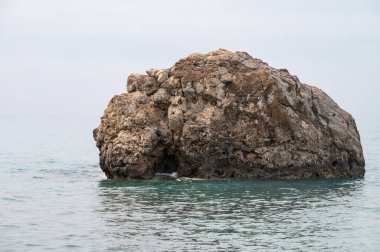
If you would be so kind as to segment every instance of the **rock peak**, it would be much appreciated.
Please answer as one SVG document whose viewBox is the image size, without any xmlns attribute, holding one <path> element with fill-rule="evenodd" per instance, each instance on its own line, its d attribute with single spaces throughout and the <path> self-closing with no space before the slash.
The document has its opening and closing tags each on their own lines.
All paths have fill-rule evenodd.
<svg viewBox="0 0 380 252">
<path fill-rule="evenodd" d="M 157 174 L 177 172 L 179 176 L 206 178 L 319 178 L 363 177 L 364 173 L 364 160 L 359 135 L 353 117 L 343 110 L 329 97 L 319 89 L 302 83 L 285 69 L 276 69 L 244 52 L 232 52 L 222 48 L 205 54 L 196 53 L 180 60 L 168 69 L 150 69 L 144 74 L 130 74 L 127 83 L 127 93 L 113 97 L 106 110 L 99 127 L 93 131 L 100 153 L 100 166 L 109 178 L 151 178 Z"/>
</svg>

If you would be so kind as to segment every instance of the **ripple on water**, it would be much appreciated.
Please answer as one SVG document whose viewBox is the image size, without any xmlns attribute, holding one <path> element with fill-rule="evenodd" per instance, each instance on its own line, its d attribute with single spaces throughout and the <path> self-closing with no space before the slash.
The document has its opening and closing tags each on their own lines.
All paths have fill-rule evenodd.
<svg viewBox="0 0 380 252">
<path fill-rule="evenodd" d="M 360 197 L 364 180 L 282 181 L 223 180 L 213 181 L 110 181 L 106 180 L 99 183 L 101 204 L 104 208 L 97 209 L 102 214 L 106 224 L 112 231 L 109 235 L 115 235 L 115 229 L 119 230 L 117 237 L 125 237 L 129 242 L 129 246 L 138 246 L 144 237 L 150 237 L 151 243 L 160 242 L 163 249 L 185 248 L 190 249 L 215 249 L 216 240 L 219 249 L 234 249 L 241 248 L 238 244 L 254 248 L 276 249 L 280 239 L 285 247 L 295 248 L 311 243 L 327 249 L 342 248 L 339 244 L 332 245 L 328 242 L 333 236 L 343 241 L 349 241 L 355 238 L 351 225 L 356 213 L 349 209 L 355 207 L 352 197 Z M 347 229 L 352 232 L 345 232 L 342 238 L 342 229 Z M 171 241 L 167 245 L 165 241 Z"/>
</svg>

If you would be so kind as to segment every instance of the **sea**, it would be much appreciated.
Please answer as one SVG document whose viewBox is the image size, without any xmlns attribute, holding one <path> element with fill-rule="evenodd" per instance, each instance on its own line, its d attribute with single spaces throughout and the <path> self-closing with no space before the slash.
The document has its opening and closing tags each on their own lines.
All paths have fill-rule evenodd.
<svg viewBox="0 0 380 252">
<path fill-rule="evenodd" d="M 159 178 L 145 181 L 119 180 L 107 180 L 98 164 L 98 151 L 92 136 L 92 130 L 97 127 L 100 121 L 99 117 L 17 116 L 1 116 L 0 121 L 0 251 L 203 251 L 380 251 L 380 117 L 357 117 L 356 121 L 360 132 L 366 163 L 366 176 L 362 179 L 293 180 L 200 180 L 184 178 L 168 179 Z"/>
</svg>

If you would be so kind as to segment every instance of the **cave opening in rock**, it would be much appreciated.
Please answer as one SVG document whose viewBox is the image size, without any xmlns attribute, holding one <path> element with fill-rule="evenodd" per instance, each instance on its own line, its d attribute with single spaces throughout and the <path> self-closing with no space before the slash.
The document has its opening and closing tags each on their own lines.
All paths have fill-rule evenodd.
<svg viewBox="0 0 380 252">
<path fill-rule="evenodd" d="M 171 153 L 167 150 L 165 150 L 161 160 L 156 164 L 155 169 L 154 168 L 155 173 L 172 173 L 177 172 L 178 168 L 178 159 L 176 155 L 172 153 Z"/>
</svg>

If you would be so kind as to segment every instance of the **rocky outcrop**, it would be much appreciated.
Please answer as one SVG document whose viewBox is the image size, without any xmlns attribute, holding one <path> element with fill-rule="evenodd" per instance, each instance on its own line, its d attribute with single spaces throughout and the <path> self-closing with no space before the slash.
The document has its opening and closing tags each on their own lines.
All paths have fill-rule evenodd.
<svg viewBox="0 0 380 252">
<path fill-rule="evenodd" d="M 100 165 L 108 178 L 152 178 L 157 174 L 177 172 L 179 177 L 216 178 L 284 178 L 289 179 L 312 178 L 340 178 L 364 176 L 364 161 L 360 139 L 354 120 L 351 115 L 341 109 L 331 98 L 318 88 L 301 83 L 296 76 L 292 75 L 285 69 L 274 69 L 264 62 L 243 52 L 234 52 L 221 49 L 205 54 L 193 54 L 179 61 L 169 69 L 156 69 L 148 70 L 146 75 L 134 74 L 129 76 L 127 84 L 127 93 L 114 96 L 106 109 L 100 125 L 93 133 L 100 152 Z"/>
</svg>

